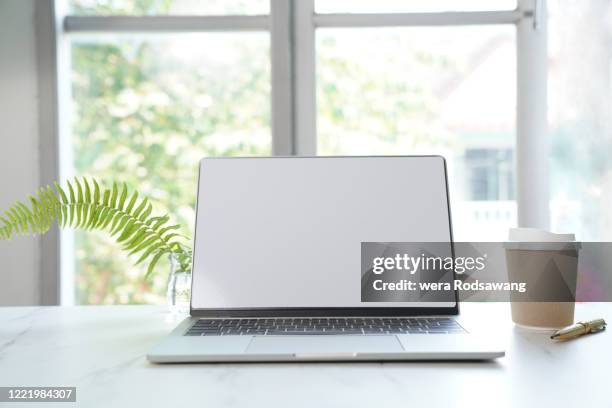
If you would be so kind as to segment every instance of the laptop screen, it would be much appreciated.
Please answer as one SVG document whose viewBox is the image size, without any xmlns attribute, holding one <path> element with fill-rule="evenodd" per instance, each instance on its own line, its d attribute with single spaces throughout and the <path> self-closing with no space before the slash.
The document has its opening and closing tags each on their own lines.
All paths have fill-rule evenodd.
<svg viewBox="0 0 612 408">
<path fill-rule="evenodd" d="M 201 160 L 200 168 L 193 270 L 192 309 L 367 308 L 411 308 L 456 307 L 454 297 L 432 303 L 417 300 L 372 302 L 362 302 L 362 242 L 451 242 L 451 234 L 445 165 L 442 157 L 416 156 L 415 157 L 215 158 Z"/>
</svg>

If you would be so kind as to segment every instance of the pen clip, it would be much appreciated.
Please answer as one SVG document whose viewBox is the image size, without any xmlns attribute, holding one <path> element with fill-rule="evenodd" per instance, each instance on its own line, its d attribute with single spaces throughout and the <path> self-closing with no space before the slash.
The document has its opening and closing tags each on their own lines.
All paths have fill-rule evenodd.
<svg viewBox="0 0 612 408">
<path fill-rule="evenodd" d="M 606 326 L 606 324 L 605 320 L 601 319 L 597 319 L 589 322 L 579 322 L 582 324 L 586 324 L 586 327 L 588 327 L 588 332 L 593 333 L 599 332 L 605 330 Z"/>
</svg>

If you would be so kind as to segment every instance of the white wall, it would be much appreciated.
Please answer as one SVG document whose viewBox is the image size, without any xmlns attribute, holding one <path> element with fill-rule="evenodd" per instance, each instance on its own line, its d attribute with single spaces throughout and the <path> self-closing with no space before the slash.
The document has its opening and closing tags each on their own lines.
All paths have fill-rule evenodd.
<svg viewBox="0 0 612 408">
<path fill-rule="evenodd" d="M 36 0 L 1 0 L 0 5 L 0 212 L 4 210 L 17 199 L 23 199 L 36 190 L 39 184 L 38 91 L 34 15 L 34 4 Z M 21 237 L 12 241 L 0 241 L 0 305 L 26 305 L 39 303 L 40 261 L 40 240 L 27 237 Z"/>
</svg>

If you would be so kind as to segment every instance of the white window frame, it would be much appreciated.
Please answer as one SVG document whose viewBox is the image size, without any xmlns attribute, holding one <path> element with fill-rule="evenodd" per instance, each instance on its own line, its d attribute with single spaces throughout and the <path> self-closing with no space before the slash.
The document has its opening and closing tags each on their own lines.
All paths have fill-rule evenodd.
<svg viewBox="0 0 612 408">
<path fill-rule="evenodd" d="M 260 16 L 75 16 L 67 14 L 66 0 L 48 0 L 41 3 L 38 23 L 43 27 L 38 39 L 50 41 L 48 56 L 42 56 L 47 64 L 51 58 L 55 68 L 48 94 L 42 95 L 50 105 L 59 107 L 50 114 L 52 125 L 41 139 L 54 141 L 46 144 L 41 165 L 41 180 L 46 183 L 54 179 L 71 177 L 72 158 L 69 146 L 69 119 L 67 106 L 70 99 L 70 55 L 69 36 L 75 33 L 92 32 L 166 32 L 269 31 L 271 40 L 271 109 L 272 151 L 274 155 L 317 155 L 316 108 L 316 61 L 315 38 L 317 28 L 452 26 L 504 24 L 517 26 L 517 106 L 516 169 L 518 225 L 547 228 L 549 223 L 547 157 L 547 21 L 545 0 L 519 0 L 516 10 L 412 13 L 315 14 L 314 0 L 270 0 L 270 15 Z M 44 283 L 41 298 L 42 304 L 74 304 L 74 278 L 71 267 L 64 261 L 61 278 L 58 269 L 60 257 L 73 257 L 72 235 L 55 232 L 43 241 L 41 278 Z"/>
</svg>

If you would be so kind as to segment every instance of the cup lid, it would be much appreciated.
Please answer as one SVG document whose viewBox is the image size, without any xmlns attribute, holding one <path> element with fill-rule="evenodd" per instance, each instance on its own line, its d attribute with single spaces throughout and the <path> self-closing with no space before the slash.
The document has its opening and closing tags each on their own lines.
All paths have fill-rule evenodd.
<svg viewBox="0 0 612 408">
<path fill-rule="evenodd" d="M 572 242 L 524 242 L 506 241 L 503 245 L 505 249 L 514 250 L 548 251 L 578 250 L 582 247 L 581 243 L 576 241 Z"/>
<path fill-rule="evenodd" d="M 575 235 L 572 233 L 555 233 L 535 228 L 511 228 L 509 231 L 509 241 L 522 242 L 575 242 Z"/>
</svg>

